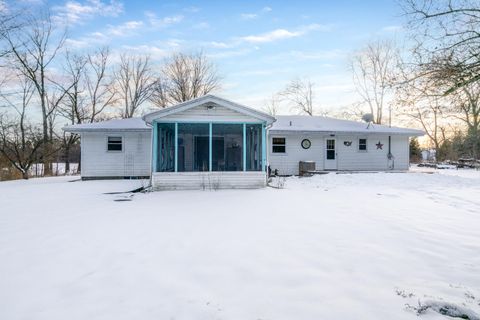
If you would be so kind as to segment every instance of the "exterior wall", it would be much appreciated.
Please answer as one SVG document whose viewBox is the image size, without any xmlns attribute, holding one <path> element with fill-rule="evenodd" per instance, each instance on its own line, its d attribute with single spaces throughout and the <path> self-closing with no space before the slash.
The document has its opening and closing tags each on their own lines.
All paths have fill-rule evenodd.
<svg viewBox="0 0 480 320">
<path fill-rule="evenodd" d="M 108 132 L 85 132 L 81 134 L 81 175 L 83 178 L 106 177 L 127 177 L 150 176 L 151 166 L 151 131 L 137 131 L 133 132 L 121 131 L 116 132 L 110 131 Z M 107 136 L 122 136 L 123 147 L 121 151 L 107 151 Z"/>
<path fill-rule="evenodd" d="M 159 172 L 153 173 L 152 179 L 152 183 L 154 190 L 205 190 L 228 189 L 248 189 L 261 188 L 266 186 L 266 173 L 257 171 L 253 172 L 243 172 L 238 172 Z"/>
<path fill-rule="evenodd" d="M 405 136 L 391 136 L 391 152 L 394 157 L 393 162 L 388 159 L 388 135 L 353 135 L 349 136 L 337 136 L 337 160 L 338 170 L 408 170 L 409 164 L 409 139 Z M 367 151 L 358 151 L 358 139 L 367 138 Z M 352 145 L 348 147 L 344 145 L 343 141 L 352 141 Z M 376 145 L 379 141 L 383 145 L 382 149 L 377 149 Z"/>
<path fill-rule="evenodd" d="M 324 166 L 324 141 L 325 135 L 313 133 L 304 134 L 298 133 L 282 134 L 268 133 L 267 145 L 268 163 L 272 172 L 276 169 L 280 175 L 299 175 L 299 161 L 314 161 L 316 165 L 316 170 L 323 170 Z M 285 137 L 286 141 L 286 153 L 272 153 L 272 137 Z M 300 142 L 304 139 L 309 139 L 311 142 L 311 147 L 308 149 L 303 149 Z"/>
<path fill-rule="evenodd" d="M 393 162 L 388 160 L 387 156 L 388 152 L 388 135 L 337 135 L 333 137 L 329 135 L 317 133 L 286 133 L 284 134 L 271 132 L 268 136 L 267 152 L 269 165 L 272 171 L 276 169 L 280 175 L 299 175 L 299 161 L 314 161 L 316 164 L 316 170 L 324 170 L 325 148 L 325 138 L 331 138 L 336 138 L 336 148 L 337 170 L 356 171 L 381 170 L 408 170 L 409 166 L 409 138 L 406 136 L 391 135 L 391 151 L 394 157 Z M 272 153 L 272 146 L 271 142 L 273 137 L 286 137 L 286 153 L 282 154 L 278 153 Z M 358 151 L 358 138 L 367 138 L 367 151 Z M 308 150 L 301 147 L 301 141 L 308 138 L 311 142 L 311 146 Z M 383 145 L 383 149 L 377 149 L 376 144 L 380 141 Z M 343 141 L 352 141 L 351 146 L 346 146 Z"/>
<path fill-rule="evenodd" d="M 207 105 L 213 105 L 211 104 L 206 104 L 206 105 L 202 105 L 189 109 L 185 111 L 175 113 L 158 119 L 158 122 L 172 122 L 176 121 L 181 122 L 250 122 L 260 123 L 258 119 L 224 107 L 216 105 L 214 109 L 208 109 Z"/>
</svg>

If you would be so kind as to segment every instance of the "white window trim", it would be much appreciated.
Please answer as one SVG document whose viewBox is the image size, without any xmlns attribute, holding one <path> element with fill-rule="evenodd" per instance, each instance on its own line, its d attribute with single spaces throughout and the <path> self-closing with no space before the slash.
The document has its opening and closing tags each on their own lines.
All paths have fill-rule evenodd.
<svg viewBox="0 0 480 320">
<path fill-rule="evenodd" d="M 124 151 L 125 144 L 124 141 L 125 140 L 124 135 L 118 134 L 113 134 L 111 135 L 106 135 L 105 140 L 105 144 L 106 152 L 109 153 L 123 153 Z M 108 141 L 109 137 L 120 137 L 122 142 L 122 146 L 121 150 L 109 150 L 108 147 Z"/>
<path fill-rule="evenodd" d="M 269 137 L 271 138 L 270 143 L 271 141 L 271 147 L 270 151 L 272 155 L 277 156 L 282 156 L 287 155 L 287 147 L 286 149 L 287 143 L 287 137 L 283 136 L 272 136 L 274 137 Z M 273 149 L 274 143 L 273 145 L 273 139 L 275 138 L 283 138 L 285 141 L 285 145 L 284 143 L 285 148 L 285 152 L 274 152 Z M 274 144 L 276 145 L 281 145 L 279 144 Z"/>
<path fill-rule="evenodd" d="M 357 140 L 357 152 L 364 153 L 368 152 L 368 138 L 364 137 L 359 137 Z M 366 140 L 365 147 L 366 145 L 366 149 L 364 150 L 360 150 L 360 141 L 361 139 L 365 139 Z"/>
</svg>

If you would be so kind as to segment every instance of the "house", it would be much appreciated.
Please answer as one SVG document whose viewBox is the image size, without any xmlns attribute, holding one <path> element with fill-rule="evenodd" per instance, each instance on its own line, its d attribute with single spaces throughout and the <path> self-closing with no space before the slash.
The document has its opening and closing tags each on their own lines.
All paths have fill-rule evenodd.
<svg viewBox="0 0 480 320">
<path fill-rule="evenodd" d="M 81 135 L 81 179 L 149 177 L 154 189 L 251 188 L 266 186 L 268 168 L 282 175 L 298 175 L 299 161 L 314 161 L 317 170 L 407 170 L 409 166 L 409 137 L 423 135 L 419 130 L 405 129 L 323 117 L 297 116 L 279 116 L 275 118 L 262 112 L 213 95 L 208 95 L 147 114 L 141 118 L 134 118 L 68 126 L 62 129 Z"/>
<path fill-rule="evenodd" d="M 414 136 L 421 136 L 424 132 L 417 130 L 392 127 L 361 122 L 314 116 L 277 116 L 276 121 L 269 130 L 268 135 L 270 144 L 268 158 L 270 168 L 283 175 L 297 175 L 299 171 L 299 161 L 314 161 L 317 169 L 324 170 L 359 171 L 409 170 L 409 137 Z"/>
</svg>

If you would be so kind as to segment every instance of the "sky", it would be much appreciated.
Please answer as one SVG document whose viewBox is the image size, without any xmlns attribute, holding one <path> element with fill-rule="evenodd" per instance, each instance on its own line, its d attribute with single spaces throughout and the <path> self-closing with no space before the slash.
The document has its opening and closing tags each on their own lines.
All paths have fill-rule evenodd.
<svg viewBox="0 0 480 320">
<path fill-rule="evenodd" d="M 401 11 L 396 1 L 351 0 L 323 1 L 158 1 L 84 0 L 69 1 L 58 0 L 47 2 L 56 21 L 68 25 L 68 46 L 75 50 L 86 51 L 107 45 L 115 52 L 126 51 L 149 54 L 157 63 L 173 52 L 197 52 L 201 50 L 216 64 L 223 81 L 222 89 L 217 93 L 221 96 L 254 107 L 261 108 L 269 97 L 285 87 L 288 82 L 299 77 L 309 78 L 315 83 L 316 103 L 323 109 L 332 109 L 345 107 L 356 100 L 349 64 L 349 57 L 369 41 L 381 38 L 399 38 L 403 34 Z M 42 5 L 42 0 L 20 0 L 29 2 L 31 8 Z"/>
</svg>

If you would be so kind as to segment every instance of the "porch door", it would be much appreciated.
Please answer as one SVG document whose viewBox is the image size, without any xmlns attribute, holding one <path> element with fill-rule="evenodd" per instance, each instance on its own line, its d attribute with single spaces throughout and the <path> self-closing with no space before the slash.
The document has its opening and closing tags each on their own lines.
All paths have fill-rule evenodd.
<svg viewBox="0 0 480 320">
<path fill-rule="evenodd" d="M 336 143 L 336 139 L 332 138 L 326 138 L 325 141 L 325 154 L 324 169 L 327 170 L 337 170 L 337 162 Z"/>
<path fill-rule="evenodd" d="M 195 136 L 194 153 L 194 171 L 209 171 L 209 136 Z"/>
</svg>

